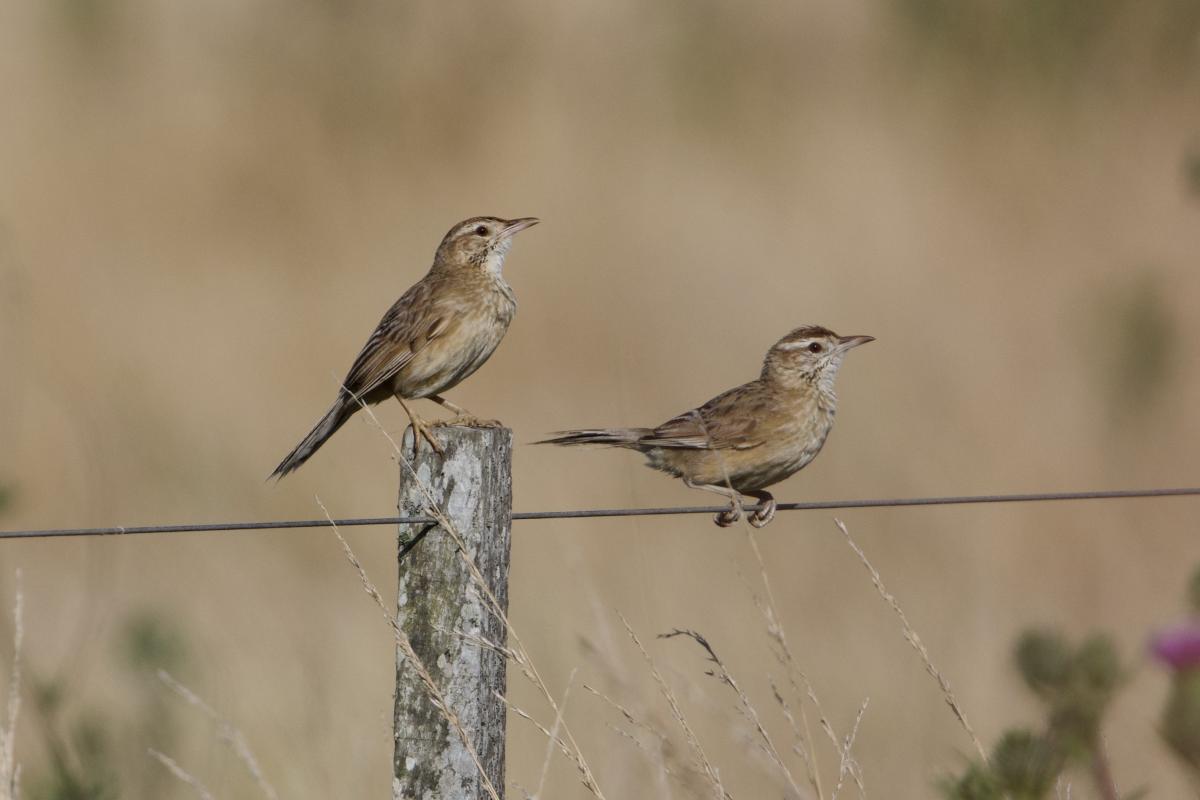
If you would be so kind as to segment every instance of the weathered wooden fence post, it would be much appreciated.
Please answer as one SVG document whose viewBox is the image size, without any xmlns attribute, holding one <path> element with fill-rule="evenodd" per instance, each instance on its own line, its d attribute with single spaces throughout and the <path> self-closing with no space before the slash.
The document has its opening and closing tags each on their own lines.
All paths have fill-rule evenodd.
<svg viewBox="0 0 1200 800">
<path fill-rule="evenodd" d="M 451 534 L 436 526 L 400 562 L 397 620 L 462 724 L 493 787 L 504 797 L 505 729 L 506 707 L 496 694 L 506 692 L 506 658 L 478 641 L 506 645 L 506 632 L 473 579 Z M 445 450 L 444 458 L 423 442 L 412 473 L 401 464 L 399 511 L 401 516 L 426 516 L 431 503 L 440 508 L 460 535 L 467 551 L 502 607 L 507 608 L 511 521 L 511 430 L 503 428 L 438 427 L 432 433 Z M 489 797 L 478 769 L 459 736 L 430 701 L 429 693 L 398 649 L 394 726 L 395 742 L 393 800 L 482 800 Z M 400 547 L 423 530 L 421 525 L 400 526 Z M 412 453 L 411 427 L 403 442 L 405 453 Z"/>
</svg>

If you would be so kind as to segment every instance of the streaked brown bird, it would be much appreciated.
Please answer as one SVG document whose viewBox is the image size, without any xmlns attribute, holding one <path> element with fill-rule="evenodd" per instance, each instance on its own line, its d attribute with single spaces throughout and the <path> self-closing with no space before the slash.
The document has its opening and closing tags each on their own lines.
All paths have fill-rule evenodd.
<svg viewBox="0 0 1200 800">
<path fill-rule="evenodd" d="M 364 404 L 376 404 L 394 395 L 407 412 L 414 431 L 414 452 L 421 438 L 440 451 L 425 422 L 413 412 L 406 401 L 428 397 L 456 414 L 456 421 L 479 422 L 440 395 L 472 374 L 489 358 L 502 339 L 517 309 L 513 291 L 502 275 L 502 266 L 515 234 L 539 222 L 537 218 L 502 219 L 494 217 L 475 217 L 456 224 L 444 237 L 435 254 L 432 267 L 422 279 L 406 291 L 385 314 L 350 369 L 331 408 L 270 476 L 282 477 L 298 468 Z"/>
<path fill-rule="evenodd" d="M 767 351 L 760 378 L 727 391 L 653 429 L 634 428 L 564 431 L 542 443 L 565 445 L 602 444 L 638 450 L 646 456 L 648 466 L 682 479 L 687 486 L 714 492 L 730 499 L 731 508 L 715 515 L 714 522 L 723 528 L 738 522 L 742 513 L 740 495 L 753 497 L 762 505 L 747 518 L 757 528 L 768 524 L 776 513 L 776 500 L 765 489 L 802 469 L 819 453 L 833 425 L 837 402 L 833 382 L 845 355 L 851 348 L 875 340 L 870 336 L 840 336 L 821 326 L 801 326 L 786 335 Z"/>
</svg>

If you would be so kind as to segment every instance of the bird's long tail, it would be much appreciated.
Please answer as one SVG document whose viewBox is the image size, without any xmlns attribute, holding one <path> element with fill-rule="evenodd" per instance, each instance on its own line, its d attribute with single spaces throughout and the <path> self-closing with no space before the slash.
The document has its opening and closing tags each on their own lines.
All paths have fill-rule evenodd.
<svg viewBox="0 0 1200 800">
<path fill-rule="evenodd" d="M 281 478 L 303 465 L 360 407 L 350 396 L 343 393 L 329 410 L 306 436 L 283 460 L 276 468 L 269 478 Z"/>
<path fill-rule="evenodd" d="M 555 437 L 537 442 L 535 444 L 577 445 L 588 444 L 595 444 L 636 448 L 639 441 L 652 433 L 651 429 L 643 428 L 619 428 L 615 429 L 592 429 L 557 432 Z"/>
</svg>

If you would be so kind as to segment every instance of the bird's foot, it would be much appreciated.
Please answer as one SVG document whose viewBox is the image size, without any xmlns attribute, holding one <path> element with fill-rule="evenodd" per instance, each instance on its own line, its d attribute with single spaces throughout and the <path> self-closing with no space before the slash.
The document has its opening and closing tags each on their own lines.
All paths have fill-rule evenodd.
<svg viewBox="0 0 1200 800">
<path fill-rule="evenodd" d="M 442 446 L 433 436 L 430 431 L 430 428 L 435 426 L 439 423 L 430 424 L 419 418 L 414 416 L 411 421 L 411 427 L 413 431 L 413 458 L 415 459 L 419 453 L 421 439 L 424 439 L 435 452 L 440 456 L 445 456 L 445 452 Z"/>
<path fill-rule="evenodd" d="M 440 420 L 432 424 L 435 426 L 452 426 L 482 428 L 500 428 L 505 426 L 498 420 L 481 419 L 469 413 L 458 414 L 451 419 L 445 420 Z"/>
<path fill-rule="evenodd" d="M 742 518 L 742 509 L 739 503 L 735 500 L 729 509 L 725 511 L 717 513 L 714 517 L 715 524 L 720 527 L 729 527 L 737 523 Z"/>
<path fill-rule="evenodd" d="M 430 425 L 412 410 L 409 405 L 398 392 L 395 396 L 408 416 L 413 435 L 412 455 L 414 459 L 419 455 L 420 443 L 422 438 L 441 456 L 445 456 L 444 448 L 433 438 L 429 431 Z"/>
<path fill-rule="evenodd" d="M 776 513 L 777 507 L 777 502 L 772 496 L 768 495 L 764 497 L 760 497 L 760 507 L 748 516 L 748 523 L 755 528 L 763 528 L 772 521 Z"/>
</svg>

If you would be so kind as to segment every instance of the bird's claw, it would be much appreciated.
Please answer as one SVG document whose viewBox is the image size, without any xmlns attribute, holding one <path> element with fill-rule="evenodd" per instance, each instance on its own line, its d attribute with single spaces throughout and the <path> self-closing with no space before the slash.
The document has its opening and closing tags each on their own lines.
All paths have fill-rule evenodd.
<svg viewBox="0 0 1200 800">
<path fill-rule="evenodd" d="M 777 504 L 774 498 L 767 498 L 761 504 L 760 508 L 751 513 L 747 518 L 750 525 L 755 528 L 760 528 L 764 527 L 772 521 L 776 513 L 777 508 Z"/>
<path fill-rule="evenodd" d="M 720 527 L 729 527 L 735 524 L 741 519 L 742 511 L 740 505 L 734 502 L 728 510 L 717 513 L 714 517 L 715 524 Z"/>
<path fill-rule="evenodd" d="M 415 459 L 419 453 L 421 439 L 424 439 L 438 455 L 444 457 L 445 453 L 444 449 L 440 443 L 434 438 L 430 432 L 431 425 L 417 419 L 413 419 L 410 427 L 413 429 L 413 458 Z"/>
</svg>

